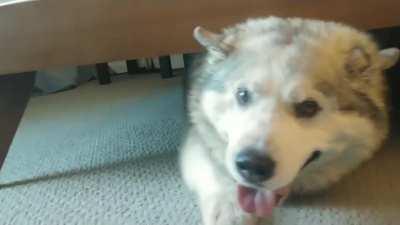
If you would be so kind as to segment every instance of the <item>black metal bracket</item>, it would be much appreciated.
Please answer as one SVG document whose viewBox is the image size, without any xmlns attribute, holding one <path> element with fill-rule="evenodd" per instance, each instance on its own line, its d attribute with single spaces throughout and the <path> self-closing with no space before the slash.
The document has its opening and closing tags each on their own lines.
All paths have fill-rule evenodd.
<svg viewBox="0 0 400 225">
<path fill-rule="evenodd" d="M 100 84 L 103 85 L 111 83 L 111 76 L 108 65 L 107 63 L 99 63 L 95 65 L 96 69 L 97 77 Z"/>
</svg>

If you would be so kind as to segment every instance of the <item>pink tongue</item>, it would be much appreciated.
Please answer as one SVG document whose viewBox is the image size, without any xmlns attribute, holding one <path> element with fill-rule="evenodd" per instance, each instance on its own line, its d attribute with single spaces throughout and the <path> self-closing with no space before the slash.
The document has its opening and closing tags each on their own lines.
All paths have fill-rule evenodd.
<svg viewBox="0 0 400 225">
<path fill-rule="evenodd" d="M 259 217 L 267 217 L 271 216 L 274 208 L 277 204 L 276 197 L 274 193 L 270 191 L 257 190 L 252 188 L 246 187 L 239 185 L 238 190 L 239 199 L 239 203 L 243 210 L 249 213 L 255 213 Z"/>
</svg>

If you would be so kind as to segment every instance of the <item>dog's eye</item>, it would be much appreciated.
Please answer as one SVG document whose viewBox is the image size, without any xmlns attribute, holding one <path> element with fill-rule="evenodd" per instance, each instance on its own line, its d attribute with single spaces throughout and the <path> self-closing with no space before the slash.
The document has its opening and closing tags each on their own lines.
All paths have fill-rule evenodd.
<svg viewBox="0 0 400 225">
<path fill-rule="evenodd" d="M 249 103 L 251 99 L 250 92 L 245 88 L 239 88 L 236 93 L 236 98 L 237 100 L 240 105 L 245 105 Z"/>
<path fill-rule="evenodd" d="M 295 111 L 296 117 L 301 118 L 310 118 L 316 115 L 321 109 L 321 108 L 317 102 L 311 99 L 307 99 L 307 100 L 295 104 L 294 109 L 295 107 Z"/>
</svg>

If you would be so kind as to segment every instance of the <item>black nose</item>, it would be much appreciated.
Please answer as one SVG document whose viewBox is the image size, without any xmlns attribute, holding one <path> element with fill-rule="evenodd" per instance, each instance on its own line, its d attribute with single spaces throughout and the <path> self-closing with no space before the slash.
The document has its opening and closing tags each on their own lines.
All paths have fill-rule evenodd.
<svg viewBox="0 0 400 225">
<path fill-rule="evenodd" d="M 254 150 L 244 150 L 236 156 L 235 162 L 239 172 L 242 177 L 248 181 L 254 183 L 259 183 L 264 181 L 268 179 L 273 175 L 275 167 L 275 161 L 270 157 L 264 153 Z"/>
</svg>

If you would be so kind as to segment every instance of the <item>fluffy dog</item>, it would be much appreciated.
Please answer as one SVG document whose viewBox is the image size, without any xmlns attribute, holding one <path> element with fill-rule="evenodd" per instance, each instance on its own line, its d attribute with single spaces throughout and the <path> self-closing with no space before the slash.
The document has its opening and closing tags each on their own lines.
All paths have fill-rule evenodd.
<svg viewBox="0 0 400 225">
<path fill-rule="evenodd" d="M 280 205 L 290 193 L 307 193 L 325 188 L 372 156 L 381 145 L 388 133 L 388 114 L 385 99 L 386 89 L 383 71 L 395 64 L 399 55 L 399 50 L 395 48 L 379 50 L 375 43 L 367 34 L 345 25 L 337 23 L 295 18 L 283 18 L 270 17 L 250 20 L 230 27 L 217 34 L 200 27 L 194 30 L 194 38 L 207 49 L 207 54 L 192 75 L 191 87 L 188 98 L 188 108 L 191 125 L 181 151 L 181 168 L 184 180 L 197 195 L 204 225 L 257 224 L 260 218 L 271 217 L 274 208 Z"/>
</svg>

